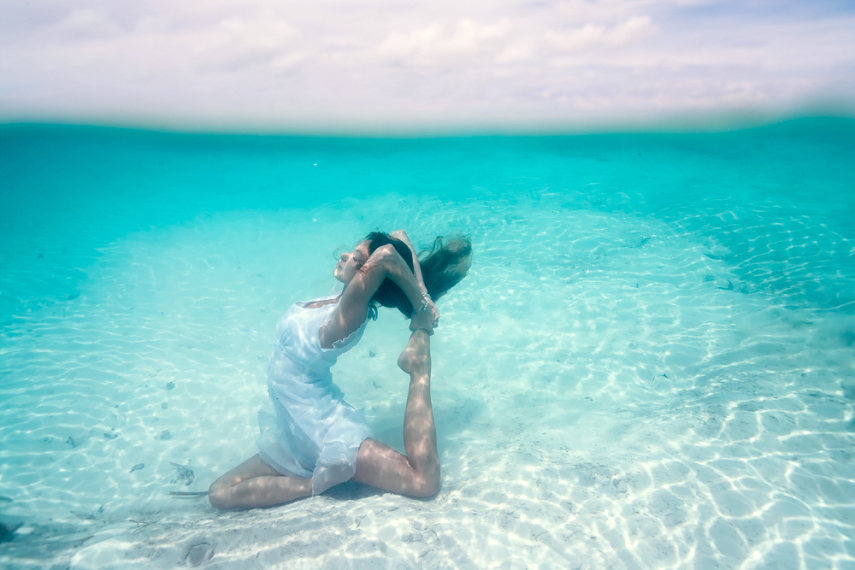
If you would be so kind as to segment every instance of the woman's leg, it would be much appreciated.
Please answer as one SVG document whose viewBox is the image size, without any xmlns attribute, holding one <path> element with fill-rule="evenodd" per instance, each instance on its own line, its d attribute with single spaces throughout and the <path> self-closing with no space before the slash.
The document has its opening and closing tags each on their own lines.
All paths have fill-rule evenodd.
<svg viewBox="0 0 855 570">
<path fill-rule="evenodd" d="M 399 366 L 411 375 L 404 424 L 404 440 L 406 456 L 402 455 L 390 447 L 376 440 L 367 439 L 359 449 L 354 480 L 392 492 L 411 496 L 426 497 L 433 496 L 438 492 L 440 479 L 440 466 L 437 449 L 435 428 L 430 396 L 430 336 L 423 330 L 414 331 L 406 348 L 397 361 Z"/>
<path fill-rule="evenodd" d="M 267 464 L 257 454 L 220 477 L 210 486 L 208 494 L 212 506 L 222 510 L 244 509 L 273 506 L 312 495 L 312 479 L 282 475 Z"/>
</svg>

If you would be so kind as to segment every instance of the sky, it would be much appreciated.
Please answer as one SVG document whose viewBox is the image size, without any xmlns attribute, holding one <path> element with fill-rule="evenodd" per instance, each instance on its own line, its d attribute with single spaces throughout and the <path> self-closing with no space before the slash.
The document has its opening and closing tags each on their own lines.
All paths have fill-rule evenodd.
<svg viewBox="0 0 855 570">
<path fill-rule="evenodd" d="M 808 108 L 832 108 L 855 115 L 855 0 L 624 0 L 511 1 L 507 0 L 313 0 L 309 2 L 242 0 L 4 0 L 0 5 L 0 122 L 43 121 L 171 127 L 182 129 L 308 131 L 565 129 L 597 125 L 643 124 L 666 120 L 700 121 L 710 117 L 786 113 Z"/>
</svg>

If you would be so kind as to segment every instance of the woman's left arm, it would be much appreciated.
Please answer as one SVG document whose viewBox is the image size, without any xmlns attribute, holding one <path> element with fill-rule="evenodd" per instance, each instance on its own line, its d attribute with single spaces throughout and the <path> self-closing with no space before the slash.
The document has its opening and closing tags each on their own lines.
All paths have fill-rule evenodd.
<svg viewBox="0 0 855 570">
<path fill-rule="evenodd" d="M 409 249 L 412 255 L 413 265 L 414 266 L 413 271 L 416 282 L 422 294 L 423 295 L 427 294 L 427 290 L 424 284 L 418 256 L 413 246 L 404 230 L 396 230 L 389 235 L 403 242 Z"/>
</svg>

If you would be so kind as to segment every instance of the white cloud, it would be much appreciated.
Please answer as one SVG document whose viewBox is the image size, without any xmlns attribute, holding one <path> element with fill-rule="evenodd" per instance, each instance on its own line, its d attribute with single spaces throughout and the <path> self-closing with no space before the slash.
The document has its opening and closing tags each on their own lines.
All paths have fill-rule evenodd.
<svg viewBox="0 0 855 570">
<path fill-rule="evenodd" d="M 460 20 L 451 35 L 445 35 L 441 24 L 433 23 L 425 27 L 414 29 L 407 33 L 393 32 L 376 48 L 382 59 L 420 64 L 430 64 L 449 57 L 475 54 L 489 44 L 506 36 L 511 26 L 510 19 L 504 18 L 497 23 L 483 25 L 469 19 Z"/>
<path fill-rule="evenodd" d="M 119 26 L 108 17 L 105 13 L 92 9 L 75 9 L 68 16 L 57 24 L 55 28 L 61 34 L 79 38 L 97 38 L 117 35 L 121 30 Z"/>
<path fill-rule="evenodd" d="M 563 51 L 575 51 L 594 46 L 620 47 L 648 36 L 656 30 L 648 16 L 634 16 L 619 24 L 610 27 L 588 23 L 581 27 L 562 33 L 550 31 L 545 34 L 545 42 L 552 48 Z"/>
<path fill-rule="evenodd" d="M 296 51 L 275 58 L 275 59 L 270 62 L 269 67 L 272 71 L 278 74 L 287 73 L 292 71 L 308 57 L 308 54 L 302 51 Z"/>
<path fill-rule="evenodd" d="M 286 62 L 296 63 L 297 59 L 294 53 L 290 53 L 299 33 L 296 28 L 270 14 L 263 14 L 253 19 L 236 17 L 223 20 L 212 30 L 195 38 L 194 54 L 196 62 L 205 70 L 233 70 L 260 63 L 269 64 L 278 69 Z"/>
<path fill-rule="evenodd" d="M 827 96 L 855 100 L 855 9 L 785 0 L 758 16 L 756 6 L 705 0 L 564 0 L 558 3 L 432 0 L 431 4 L 376 0 L 316 0 L 309 5 L 280 0 L 138 0 L 120 5 L 113 0 L 29 0 L 25 2 L 0 2 L 0 120 L 119 120 L 200 126 L 235 125 L 271 129 L 318 124 L 381 128 L 398 124 L 448 126 L 531 121 L 547 124 L 619 117 L 644 117 L 663 111 L 714 110 L 756 107 L 776 109 Z"/>
<path fill-rule="evenodd" d="M 523 38 L 512 43 L 501 50 L 495 57 L 494 61 L 497 63 L 514 63 L 523 62 L 532 59 L 536 52 L 535 41 L 528 38 Z"/>
</svg>

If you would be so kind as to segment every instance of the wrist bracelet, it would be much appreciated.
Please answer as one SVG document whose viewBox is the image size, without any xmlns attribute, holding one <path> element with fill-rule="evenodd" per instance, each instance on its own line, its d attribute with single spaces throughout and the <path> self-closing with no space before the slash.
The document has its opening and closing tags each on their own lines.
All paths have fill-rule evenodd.
<svg viewBox="0 0 855 570">
<path fill-rule="evenodd" d="M 428 307 L 428 303 L 431 299 L 428 293 L 424 293 L 422 296 L 422 301 L 419 307 L 414 310 L 411 316 L 411 319 L 417 313 L 424 310 Z"/>
</svg>

